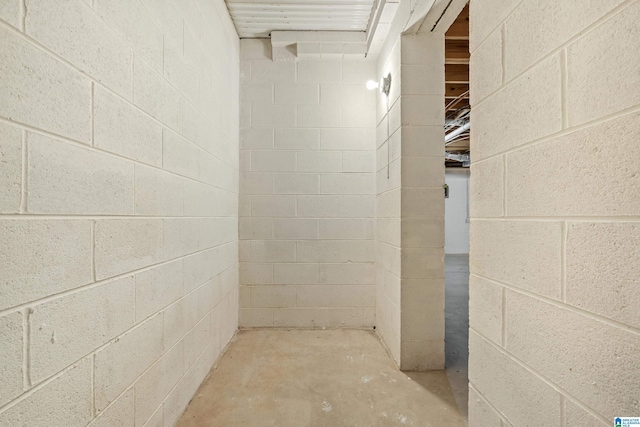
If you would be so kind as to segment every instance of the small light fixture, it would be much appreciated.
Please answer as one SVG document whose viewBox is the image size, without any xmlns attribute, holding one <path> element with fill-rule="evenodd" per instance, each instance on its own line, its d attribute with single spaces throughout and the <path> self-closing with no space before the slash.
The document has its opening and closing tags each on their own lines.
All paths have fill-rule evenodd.
<svg viewBox="0 0 640 427">
<path fill-rule="evenodd" d="M 390 91 L 391 78 L 391 74 L 390 73 L 385 77 L 384 77 L 378 82 L 371 80 L 369 80 L 366 84 L 367 89 L 372 90 L 373 90 L 379 87 L 381 92 L 388 96 Z"/>
</svg>

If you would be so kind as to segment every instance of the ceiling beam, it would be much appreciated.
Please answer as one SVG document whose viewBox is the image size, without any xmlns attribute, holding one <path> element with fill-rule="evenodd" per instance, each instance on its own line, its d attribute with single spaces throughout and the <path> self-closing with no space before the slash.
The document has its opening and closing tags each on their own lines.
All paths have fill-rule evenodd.
<svg viewBox="0 0 640 427">
<path fill-rule="evenodd" d="M 464 93 L 469 90 L 469 84 L 462 84 L 450 83 L 445 85 L 445 99 L 452 99 L 456 98 Z M 469 97 L 467 96 L 462 99 L 469 99 Z"/>
<path fill-rule="evenodd" d="M 446 83 L 469 84 L 469 66 L 465 64 L 445 64 L 445 79 Z"/>
</svg>

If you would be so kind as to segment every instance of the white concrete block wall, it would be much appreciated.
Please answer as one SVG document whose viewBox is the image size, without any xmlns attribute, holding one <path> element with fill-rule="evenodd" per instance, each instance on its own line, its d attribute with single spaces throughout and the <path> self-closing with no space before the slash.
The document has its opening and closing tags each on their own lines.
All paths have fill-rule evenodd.
<svg viewBox="0 0 640 427">
<path fill-rule="evenodd" d="M 375 92 L 366 90 L 365 83 L 375 77 L 375 63 L 370 61 L 302 60 L 295 62 L 273 62 L 270 57 L 271 47 L 268 40 L 241 40 L 241 131 L 240 222 L 240 326 L 245 327 L 370 327 L 375 326 L 374 269 L 375 178 Z"/>
<path fill-rule="evenodd" d="M 399 36 L 388 57 L 378 57 L 377 78 L 385 77 L 390 74 L 392 79 L 391 91 L 388 98 L 382 94 L 378 94 L 377 107 L 376 169 L 376 208 L 376 314 L 377 330 L 397 363 L 400 364 L 401 342 L 401 157 L 402 130 L 400 129 L 399 118 L 393 106 L 399 111 L 399 104 L 401 73 L 401 42 Z"/>
<path fill-rule="evenodd" d="M 472 176 L 471 181 L 470 384 L 470 426 L 526 425 L 609 426 L 614 417 L 640 413 L 640 373 L 637 350 L 640 345 L 640 319 L 637 314 L 638 288 L 637 249 L 640 245 L 637 175 L 640 171 L 640 153 L 637 143 L 640 98 L 637 91 L 639 56 L 622 54 L 640 48 L 637 22 L 640 17 L 640 0 L 612 1 L 589 7 L 574 1 L 471 1 Z"/>
<path fill-rule="evenodd" d="M 238 311 L 239 73 L 239 41 L 223 1 L 123 1 L 7 0 L 0 5 L 0 98 L 0 178 L 3 190 L 0 199 L 0 261 L 4 267 L 0 283 L 0 425 L 59 426 L 173 426 L 237 327 Z"/>
<path fill-rule="evenodd" d="M 382 94 L 378 96 L 377 119 L 377 149 L 376 154 L 377 176 L 376 281 L 376 309 L 378 330 L 401 369 L 410 370 L 442 369 L 444 361 L 444 198 L 442 187 L 444 183 L 443 139 L 444 107 L 442 101 L 444 94 L 444 39 L 442 34 L 399 35 L 396 41 L 378 60 L 378 79 L 391 75 L 391 88 L 388 96 Z"/>
</svg>

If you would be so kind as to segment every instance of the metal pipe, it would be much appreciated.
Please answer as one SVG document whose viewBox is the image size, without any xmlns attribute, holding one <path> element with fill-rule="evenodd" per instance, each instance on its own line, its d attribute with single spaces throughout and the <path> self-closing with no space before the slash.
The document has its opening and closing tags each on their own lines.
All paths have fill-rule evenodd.
<svg viewBox="0 0 640 427">
<path fill-rule="evenodd" d="M 470 121 L 469 121 L 462 126 L 446 135 L 445 138 L 445 143 L 449 142 L 458 136 L 470 129 Z"/>
</svg>

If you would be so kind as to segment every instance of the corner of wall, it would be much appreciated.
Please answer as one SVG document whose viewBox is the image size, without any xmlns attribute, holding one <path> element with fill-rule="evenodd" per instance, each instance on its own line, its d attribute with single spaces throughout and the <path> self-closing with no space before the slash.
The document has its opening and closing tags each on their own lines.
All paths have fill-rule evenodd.
<svg viewBox="0 0 640 427">
<path fill-rule="evenodd" d="M 402 370 L 443 369 L 444 362 L 444 293 L 438 291 L 444 288 L 444 200 L 442 190 L 444 179 L 444 104 L 444 39 L 442 34 L 400 35 L 386 58 L 379 59 L 378 77 L 391 74 L 392 82 L 390 96 L 379 95 L 377 129 L 377 268 L 377 306 L 378 330 Z"/>
</svg>

